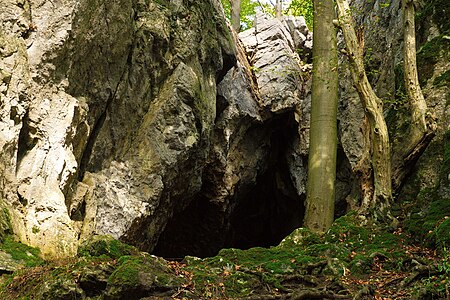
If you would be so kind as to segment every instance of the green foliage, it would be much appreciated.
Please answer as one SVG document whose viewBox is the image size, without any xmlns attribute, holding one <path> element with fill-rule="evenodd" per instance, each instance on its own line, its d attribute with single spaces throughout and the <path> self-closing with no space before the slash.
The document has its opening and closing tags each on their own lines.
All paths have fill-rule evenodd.
<svg viewBox="0 0 450 300">
<path fill-rule="evenodd" d="M 259 3 L 257 1 L 253 0 L 241 0 L 241 30 L 245 30 L 251 28 L 253 25 L 254 19 L 256 12 L 256 8 L 259 7 Z M 231 17 L 231 9 L 230 0 L 221 0 L 225 13 L 226 16 L 230 21 Z"/>
<path fill-rule="evenodd" d="M 447 251 L 445 250 L 450 249 L 450 216 L 446 216 L 436 227 L 435 233 L 436 237 L 436 243 L 437 247 L 441 252 L 446 253 Z"/>
<path fill-rule="evenodd" d="M 416 17 L 416 22 L 420 24 L 424 22 L 426 18 L 432 17 L 433 22 L 437 25 L 440 31 L 443 32 L 450 30 L 450 7 L 447 0 L 427 0 L 425 5 L 421 10 L 417 12 Z"/>
<path fill-rule="evenodd" d="M 285 13 L 288 15 L 299 16 L 304 16 L 307 24 L 310 30 L 312 30 L 313 26 L 313 4 L 312 0 L 293 0 L 290 4 Z"/>
<path fill-rule="evenodd" d="M 252 27 L 257 9 L 261 9 L 263 12 L 273 16 L 275 16 L 275 8 L 271 5 L 267 3 L 261 3 L 255 0 L 241 0 L 241 30 L 245 30 Z M 312 0 L 293 0 L 288 7 L 284 12 L 285 15 L 300 16 L 304 16 L 307 24 L 311 31 L 313 24 L 313 4 Z M 231 20 L 231 9 L 230 0 L 221 0 L 225 13 L 226 17 Z"/>
</svg>

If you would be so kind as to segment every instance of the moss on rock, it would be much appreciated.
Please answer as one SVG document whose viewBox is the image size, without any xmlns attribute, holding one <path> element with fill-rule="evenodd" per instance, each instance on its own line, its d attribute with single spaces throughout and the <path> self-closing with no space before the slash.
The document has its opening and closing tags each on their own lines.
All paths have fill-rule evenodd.
<svg viewBox="0 0 450 300">
<path fill-rule="evenodd" d="M 44 261 L 40 256 L 40 250 L 15 241 L 13 237 L 10 235 L 5 237 L 2 243 L 0 243 L 0 250 L 7 253 L 11 255 L 12 259 L 16 260 L 21 264 L 27 267 L 31 267 L 41 265 Z"/>
<path fill-rule="evenodd" d="M 174 293 L 174 289 L 181 285 L 183 280 L 175 275 L 167 266 L 165 260 L 152 256 L 145 255 L 141 256 L 123 256 L 118 261 L 118 266 L 108 279 L 107 283 L 105 299 L 139 299 L 150 295 L 169 296 Z"/>
<path fill-rule="evenodd" d="M 91 257 L 107 256 L 113 258 L 118 258 L 122 256 L 136 254 L 140 252 L 134 247 L 121 242 L 117 240 L 110 236 L 102 235 L 96 235 L 87 240 L 82 243 L 78 249 L 78 255 L 82 257 L 83 256 L 93 256 Z"/>
<path fill-rule="evenodd" d="M 450 237 L 450 223 L 448 219 L 450 216 L 450 199 L 446 198 L 440 197 L 436 190 L 430 189 L 421 191 L 417 200 L 422 203 L 425 203 L 422 206 L 418 205 L 410 214 L 409 218 L 405 222 L 405 226 L 407 230 L 417 241 L 422 242 L 429 247 L 438 247 L 439 250 L 444 250 L 445 246 L 448 248 Z"/>
<path fill-rule="evenodd" d="M 419 67 L 419 80 L 422 86 L 432 77 L 434 72 L 434 68 L 439 59 L 444 58 L 448 58 L 448 54 L 450 50 L 450 40 L 448 40 L 447 36 L 450 35 L 450 30 L 448 30 L 440 35 L 428 41 L 421 47 L 417 53 L 417 64 Z"/>
<path fill-rule="evenodd" d="M 6 236 L 12 234 L 12 229 L 10 216 L 9 212 L 7 208 L 2 208 L 1 201 L 0 202 L 0 243 L 3 242 Z"/>
</svg>

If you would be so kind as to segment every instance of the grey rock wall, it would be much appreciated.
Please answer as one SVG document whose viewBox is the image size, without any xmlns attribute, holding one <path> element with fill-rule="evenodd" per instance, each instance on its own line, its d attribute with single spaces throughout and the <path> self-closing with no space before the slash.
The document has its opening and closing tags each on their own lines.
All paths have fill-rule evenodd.
<svg viewBox="0 0 450 300">
<path fill-rule="evenodd" d="M 224 246 L 242 247 L 275 245 L 294 228 L 301 226 L 304 210 L 309 126 L 312 35 L 302 18 L 289 17 L 279 20 L 257 14 L 255 27 L 239 35 L 241 42 L 228 30 L 219 0 L 152 1 L 136 0 L 100 1 L 96 0 L 24 1 L 2 0 L 0 18 L 0 205 L 11 210 L 13 231 L 22 242 L 41 248 L 47 256 L 67 256 L 75 253 L 79 242 L 95 234 L 107 234 L 158 254 L 175 257 L 186 254 L 211 255 Z M 364 33 L 369 76 L 379 96 L 386 100 L 386 112 L 393 134 L 393 142 L 401 146 L 395 135 L 406 118 L 393 109 L 392 103 L 398 90 L 398 76 L 394 71 L 401 62 L 402 35 L 400 1 L 385 2 L 354 0 L 358 29 Z M 357 174 L 353 171 L 366 160 L 369 150 L 363 111 L 342 56 L 341 63 L 340 104 L 338 121 L 340 136 L 337 194 L 337 214 L 345 213 L 349 199 L 357 197 Z M 444 157 L 440 151 L 449 122 L 448 106 L 443 100 L 449 89 L 433 87 L 432 81 L 448 69 L 448 60 L 439 60 L 424 90 L 439 133 L 429 155 L 422 158 L 413 177 L 422 188 L 439 185 L 443 195 L 447 190 L 435 156 Z M 417 194 L 416 189 L 405 187 L 405 195 Z"/>
<path fill-rule="evenodd" d="M 210 137 L 215 118 L 216 78 L 224 67 L 223 58 L 233 59 L 234 45 L 217 1 L 154 2 L 125 0 L 108 2 L 98 1 L 8 1 L 4 0 L 0 17 L 1 62 L 1 137 L 1 200 L 12 210 L 14 233 L 25 243 L 39 247 L 49 256 L 70 255 L 76 251 L 78 241 L 94 233 L 110 234 L 117 238 L 126 236 L 136 244 L 153 245 L 175 206 L 185 206 L 189 195 L 199 190 L 204 162 L 209 152 Z"/>
</svg>

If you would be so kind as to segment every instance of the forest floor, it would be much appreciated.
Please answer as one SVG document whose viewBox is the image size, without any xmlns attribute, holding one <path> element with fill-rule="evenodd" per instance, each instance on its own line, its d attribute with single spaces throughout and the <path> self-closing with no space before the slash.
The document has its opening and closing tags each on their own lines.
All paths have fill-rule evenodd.
<svg viewBox="0 0 450 300">
<path fill-rule="evenodd" d="M 135 248 L 108 237 L 98 236 L 81 246 L 77 257 L 58 261 L 45 261 L 40 258 L 37 250 L 15 242 L 9 237 L 0 244 L 0 252 L 8 253 L 11 257 L 25 266 L 14 272 L 5 272 L 0 278 L 0 299 L 128 299 L 301 299 L 450 299 L 450 254 L 447 247 L 450 235 L 449 201 L 445 201 L 428 207 L 424 215 L 422 208 L 420 214 L 410 213 L 407 221 L 401 222 L 401 226 L 393 228 L 367 224 L 362 226 L 359 217 L 353 212 L 336 220 L 331 229 L 325 235 L 318 235 L 303 228 L 296 229 L 277 246 L 269 248 L 233 249 L 222 249 L 217 256 L 202 259 L 188 256 L 181 261 L 170 261 L 139 251 Z"/>
<path fill-rule="evenodd" d="M 347 216 L 338 220 L 330 231 L 324 236 L 320 237 L 304 229 L 297 229 L 278 246 L 269 249 L 255 248 L 246 250 L 228 249 L 222 250 L 217 257 L 200 260 L 186 258 L 184 262 L 170 262 L 171 267 L 178 273 L 184 274 L 189 280 L 184 290 L 179 290 L 180 299 L 189 294 L 204 298 L 227 299 L 391 299 L 450 299 L 450 255 L 415 243 L 410 235 L 399 228 L 391 232 L 384 229 L 355 226 L 353 216 Z"/>
</svg>

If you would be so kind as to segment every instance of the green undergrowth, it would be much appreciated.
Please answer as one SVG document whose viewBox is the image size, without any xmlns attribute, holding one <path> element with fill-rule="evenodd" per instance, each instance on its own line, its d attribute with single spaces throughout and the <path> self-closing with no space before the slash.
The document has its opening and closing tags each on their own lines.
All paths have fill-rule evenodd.
<svg viewBox="0 0 450 300">
<path fill-rule="evenodd" d="M 447 71 L 443 73 L 437 77 L 436 78 L 433 83 L 435 86 L 440 87 L 446 86 L 450 86 L 450 70 L 447 70 Z"/>
<path fill-rule="evenodd" d="M 448 4 L 447 0 L 429 0 L 424 3 L 423 7 L 417 12 L 416 17 L 416 22 L 420 24 L 424 23 L 427 18 L 431 18 L 434 24 L 438 27 L 441 32 L 443 32 L 450 29 L 450 8 Z"/>
</svg>

